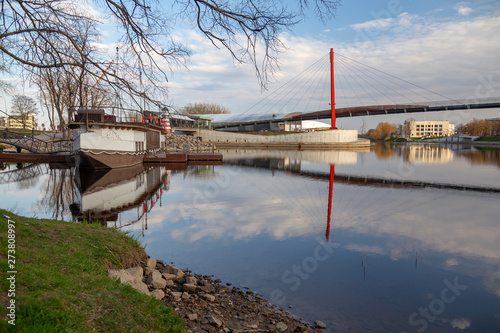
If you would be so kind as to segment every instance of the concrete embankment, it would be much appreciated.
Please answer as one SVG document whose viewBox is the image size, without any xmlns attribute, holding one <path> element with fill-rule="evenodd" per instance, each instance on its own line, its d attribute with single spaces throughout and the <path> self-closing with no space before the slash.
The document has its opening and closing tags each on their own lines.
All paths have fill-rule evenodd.
<svg viewBox="0 0 500 333">
<path fill-rule="evenodd" d="M 302 133 L 293 133 L 281 135 L 270 135 L 270 136 L 233 133 L 218 131 L 200 129 L 196 135 L 202 138 L 202 142 L 207 142 L 215 144 L 219 148 L 232 148 L 236 147 L 247 148 L 268 148 L 291 149 L 358 149 L 370 146 L 370 140 L 358 139 L 358 135 L 356 130 L 332 130 Z"/>
</svg>

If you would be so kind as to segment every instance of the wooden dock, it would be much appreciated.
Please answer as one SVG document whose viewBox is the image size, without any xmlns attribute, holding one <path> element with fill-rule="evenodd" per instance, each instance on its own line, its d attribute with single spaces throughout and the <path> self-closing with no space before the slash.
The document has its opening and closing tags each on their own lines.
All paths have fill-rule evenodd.
<svg viewBox="0 0 500 333">
<path fill-rule="evenodd" d="M 12 153 L 0 153 L 0 162 L 17 163 L 50 163 L 54 162 L 65 163 L 74 163 L 74 158 L 68 154 L 55 154 L 33 153 Z"/>
<path fill-rule="evenodd" d="M 218 153 L 187 153 L 178 152 L 174 153 L 161 153 L 153 155 L 148 155 L 144 157 L 144 163 L 187 163 L 192 164 L 192 162 L 222 162 L 223 158 L 222 154 Z M 213 164 L 211 163 L 205 163 L 208 164 Z"/>
</svg>

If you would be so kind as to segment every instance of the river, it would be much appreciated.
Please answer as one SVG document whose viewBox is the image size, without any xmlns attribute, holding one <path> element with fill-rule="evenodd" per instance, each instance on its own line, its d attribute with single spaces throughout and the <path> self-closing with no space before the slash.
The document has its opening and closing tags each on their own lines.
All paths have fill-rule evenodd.
<svg viewBox="0 0 500 333">
<path fill-rule="evenodd" d="M 455 146 L 416 145 L 379 145 L 370 151 L 309 151 L 223 150 L 224 164 L 213 166 L 142 166 L 131 169 L 89 173 L 58 165 L 16 165 L 0 164 L 0 206 L 21 215 L 79 221 L 89 217 L 130 232 L 141 240 L 150 256 L 202 274 L 213 275 L 225 282 L 250 289 L 309 322 L 320 320 L 327 324 L 327 332 L 500 332 L 500 150 Z"/>
</svg>

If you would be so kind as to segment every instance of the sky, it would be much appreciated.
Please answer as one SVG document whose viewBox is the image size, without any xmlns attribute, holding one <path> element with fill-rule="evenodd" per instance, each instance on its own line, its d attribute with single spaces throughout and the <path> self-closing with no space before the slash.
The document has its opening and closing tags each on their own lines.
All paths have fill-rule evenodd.
<svg viewBox="0 0 500 333">
<path fill-rule="evenodd" d="M 429 1 L 403 0 L 344 0 L 336 13 L 336 17 L 323 23 L 311 13 L 289 32 L 284 33 L 281 38 L 287 47 L 279 56 L 280 70 L 269 85 L 267 91 L 262 91 L 252 66 L 245 64 L 236 64 L 226 50 L 216 48 L 196 30 L 180 26 L 173 31 L 173 37 L 184 43 L 193 51 L 186 68 L 173 68 L 167 84 L 170 94 L 163 101 L 178 110 L 189 103 L 204 102 L 218 104 L 227 108 L 234 114 L 245 113 L 255 105 L 327 54 L 332 47 L 338 54 L 434 92 L 428 99 L 437 100 L 447 98 L 456 99 L 500 97 L 500 1 L 484 0 L 462 2 L 445 0 Z M 443 112 L 411 115 L 418 120 L 450 120 L 453 124 L 465 123 L 475 118 L 491 118 L 500 116 L 499 108 L 481 111 Z M 359 129 L 364 118 L 364 127 L 373 128 L 380 122 L 402 123 L 408 117 L 392 115 L 338 119 L 337 127 Z M 339 85 L 348 86 L 347 77 L 336 76 L 336 96 L 342 96 Z M 25 94 L 37 95 L 34 87 L 27 85 L 23 88 Z M 0 97 L 0 109 L 8 108 L 9 99 Z M 109 45 L 115 43 L 112 35 L 107 35 Z M 110 58 L 114 57 L 114 47 L 110 47 Z M 289 1 L 292 7 L 297 1 Z M 373 102 L 361 102 L 365 104 L 377 104 Z"/>
</svg>

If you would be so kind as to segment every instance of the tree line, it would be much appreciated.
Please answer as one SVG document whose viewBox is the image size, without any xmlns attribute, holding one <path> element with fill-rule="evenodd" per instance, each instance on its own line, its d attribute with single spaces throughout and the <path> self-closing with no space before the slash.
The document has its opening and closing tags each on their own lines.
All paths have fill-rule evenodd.
<svg viewBox="0 0 500 333">
<path fill-rule="evenodd" d="M 472 121 L 466 124 L 460 124 L 456 126 L 456 132 L 460 134 L 465 134 L 479 136 L 487 136 L 500 135 L 500 120 L 488 120 L 482 119 L 484 120 L 473 119 Z"/>
<path fill-rule="evenodd" d="M 478 136 L 489 136 L 500 135 L 500 120 L 473 119 L 473 120 L 465 124 L 460 124 L 455 127 L 455 134 L 462 134 Z M 375 129 L 371 129 L 366 133 L 366 137 L 375 140 L 384 140 L 396 133 L 397 129 L 400 125 L 396 125 L 381 121 Z M 406 121 L 402 128 L 403 133 L 410 133 L 409 125 L 410 121 Z"/>
</svg>

